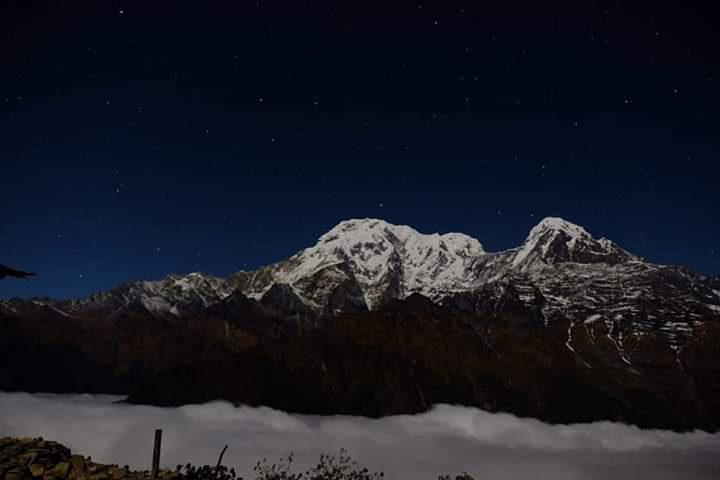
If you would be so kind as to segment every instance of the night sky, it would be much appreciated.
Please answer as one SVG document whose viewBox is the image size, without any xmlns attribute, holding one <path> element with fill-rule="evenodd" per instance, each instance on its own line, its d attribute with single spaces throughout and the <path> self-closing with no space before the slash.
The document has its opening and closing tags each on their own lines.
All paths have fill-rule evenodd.
<svg viewBox="0 0 720 480">
<path fill-rule="evenodd" d="M 559 215 L 654 262 L 685 264 L 707 274 L 720 274 L 720 228 L 717 215 L 720 141 L 720 34 L 710 2 L 675 2 L 672 10 L 655 1 L 611 2 L 382 2 L 275 2 L 59 1 L 3 0 L 0 9 L 0 263 L 39 273 L 32 281 L 5 279 L 0 284 L 0 298 L 37 295 L 61 298 L 84 295 L 125 282 L 199 270 L 221 276 L 283 259 L 305 247 L 343 218 L 378 217 L 426 232 L 460 231 L 476 237 L 491 251 L 517 246 L 543 216 Z"/>
</svg>

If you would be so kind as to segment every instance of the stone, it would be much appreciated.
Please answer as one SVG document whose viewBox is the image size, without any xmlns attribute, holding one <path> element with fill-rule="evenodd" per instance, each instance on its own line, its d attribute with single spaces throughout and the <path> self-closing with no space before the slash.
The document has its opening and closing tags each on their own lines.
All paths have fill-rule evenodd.
<svg viewBox="0 0 720 480">
<path fill-rule="evenodd" d="M 111 476 L 113 480 L 119 480 L 123 478 L 127 475 L 127 470 L 120 468 L 116 466 L 114 466 L 110 468 L 108 472 L 110 476 Z"/>
<path fill-rule="evenodd" d="M 49 472 L 51 475 L 60 478 L 66 478 L 70 470 L 71 465 L 67 462 L 60 462 L 52 468 Z"/>
<path fill-rule="evenodd" d="M 34 452 L 30 451 L 30 452 L 25 453 L 17 457 L 17 463 L 19 463 L 22 465 L 28 465 L 32 463 L 33 463 L 37 456 Z"/>
<path fill-rule="evenodd" d="M 42 477 L 45 472 L 45 468 L 43 465 L 39 464 L 34 464 L 30 465 L 30 472 L 33 478 L 34 477 Z"/>
<path fill-rule="evenodd" d="M 79 468 L 85 463 L 85 459 L 83 456 L 75 454 L 70 457 L 70 462 L 74 469 L 75 468 Z"/>
<path fill-rule="evenodd" d="M 15 468 L 5 473 L 4 480 L 24 480 L 32 478 L 27 468 L 19 469 Z"/>
</svg>

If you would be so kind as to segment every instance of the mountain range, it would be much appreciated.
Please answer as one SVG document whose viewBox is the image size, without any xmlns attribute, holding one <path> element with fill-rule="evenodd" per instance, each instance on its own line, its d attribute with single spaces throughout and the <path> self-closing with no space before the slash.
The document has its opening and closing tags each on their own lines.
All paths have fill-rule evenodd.
<svg viewBox="0 0 720 480">
<path fill-rule="evenodd" d="M 546 218 L 533 228 L 520 247 L 498 252 L 487 252 L 480 241 L 462 233 L 428 234 L 377 219 L 355 219 L 342 222 L 320 237 L 316 244 L 278 263 L 221 278 L 197 272 L 153 281 L 136 281 L 77 300 L 15 299 L 0 302 L 0 390 L 124 392 L 134 402 L 173 405 L 219 398 L 310 413 L 344 413 L 374 416 L 422 411 L 434 403 L 457 403 L 560 422 L 620 420 L 648 427 L 717 430 L 720 417 L 720 281 L 679 266 L 657 265 L 629 252 L 610 240 L 595 237 L 583 228 L 560 218 Z"/>
</svg>

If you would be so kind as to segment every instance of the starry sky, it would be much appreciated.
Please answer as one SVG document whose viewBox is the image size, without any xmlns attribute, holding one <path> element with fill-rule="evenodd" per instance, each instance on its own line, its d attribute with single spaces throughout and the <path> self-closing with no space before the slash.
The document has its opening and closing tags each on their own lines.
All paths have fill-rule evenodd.
<svg viewBox="0 0 720 480">
<path fill-rule="evenodd" d="M 547 215 L 564 217 L 654 262 L 687 265 L 706 274 L 720 274 L 719 178 L 720 34 L 708 2 L 677 2 L 672 9 L 654 1 L 493 2 L 417 1 L 370 2 L 244 1 L 233 2 L 6 0 L 0 3 L 0 262 L 40 274 L 31 281 L 6 279 L 0 282 L 0 298 L 26 296 L 76 297 L 129 281 L 200 270 L 221 276 L 284 259 L 304 247 L 344 218 L 375 217 L 413 226 L 424 233 L 458 231 L 477 237 L 490 252 L 520 245 L 533 225 Z"/>
</svg>

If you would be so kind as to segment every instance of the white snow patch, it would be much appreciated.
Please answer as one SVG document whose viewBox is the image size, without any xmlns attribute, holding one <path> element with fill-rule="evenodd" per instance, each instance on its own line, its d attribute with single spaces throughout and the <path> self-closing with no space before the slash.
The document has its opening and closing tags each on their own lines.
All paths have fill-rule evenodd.
<svg viewBox="0 0 720 480">
<path fill-rule="evenodd" d="M 580 356 L 572 345 L 572 333 L 574 324 L 571 320 L 568 325 L 567 334 L 567 339 L 565 343 L 566 346 L 588 369 L 592 367 L 583 359 Z"/>
<path fill-rule="evenodd" d="M 148 310 L 152 312 L 164 312 L 171 311 L 175 306 L 168 303 L 168 302 L 165 298 L 158 296 L 151 296 L 143 295 L 141 298 L 141 302 L 144 307 Z"/>
<path fill-rule="evenodd" d="M 68 318 L 71 316 L 66 312 L 65 312 L 54 306 L 50 305 L 47 306 L 57 313 L 64 317 Z"/>
</svg>

